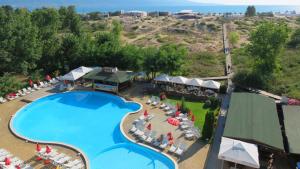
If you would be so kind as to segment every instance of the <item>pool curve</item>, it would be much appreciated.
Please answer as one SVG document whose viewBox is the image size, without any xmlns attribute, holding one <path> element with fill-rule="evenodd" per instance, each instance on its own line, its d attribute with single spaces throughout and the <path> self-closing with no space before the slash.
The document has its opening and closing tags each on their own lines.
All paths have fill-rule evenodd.
<svg viewBox="0 0 300 169">
<path fill-rule="evenodd" d="M 125 147 L 131 150 L 137 146 L 139 146 L 135 151 L 142 151 L 147 154 L 148 153 L 151 155 L 153 152 L 156 153 L 156 158 L 158 158 L 158 156 L 163 156 L 168 159 L 171 163 L 173 163 L 171 168 L 168 166 L 169 169 L 178 169 L 178 165 L 176 161 L 168 155 L 167 154 L 142 143 L 137 142 L 129 137 L 127 135 L 125 131 L 124 133 L 123 125 L 124 121 L 128 115 L 132 114 L 137 113 L 143 108 L 141 104 L 137 102 L 129 101 L 126 100 L 122 97 L 113 95 L 113 97 L 117 97 L 117 98 L 122 100 L 125 104 L 130 103 L 134 103 L 140 105 L 140 108 L 137 110 L 125 113 L 125 114 L 122 118 L 119 124 L 119 128 L 122 136 L 121 137 L 125 139 L 124 143 L 118 144 L 115 145 L 110 148 L 107 148 L 107 150 L 102 150 L 101 154 L 111 150 L 117 149 L 121 147 L 123 148 Z M 72 149 L 79 153 L 84 160 L 86 164 L 86 168 L 91 168 L 90 166 L 90 162 L 88 157 L 84 151 L 74 145 L 63 143 L 63 142 L 39 140 L 35 139 L 31 139 L 22 135 L 17 132 L 16 131 L 13 124 L 14 120 L 22 110 L 26 108 L 33 103 L 44 98 L 55 95 L 59 95 L 57 94 L 52 94 L 47 96 L 37 99 L 33 102 L 24 106 L 16 112 L 16 114 L 11 118 L 9 126 L 12 133 L 16 136 L 27 141 L 35 143 L 37 142 L 47 144 L 58 145 Z M 160 159 L 151 159 L 153 164 L 153 168 L 155 169 L 156 168 L 154 162 L 159 160 Z M 126 142 L 130 142 L 134 144 L 135 146 L 129 144 Z M 146 150 L 145 151 L 141 148 L 138 148 L 143 146 Z M 76 91 L 79 92 L 87 92 L 85 91 Z M 74 93 L 72 92 L 65 92 L 68 93 Z M 149 158 L 150 160 L 150 157 L 146 157 Z"/>
</svg>

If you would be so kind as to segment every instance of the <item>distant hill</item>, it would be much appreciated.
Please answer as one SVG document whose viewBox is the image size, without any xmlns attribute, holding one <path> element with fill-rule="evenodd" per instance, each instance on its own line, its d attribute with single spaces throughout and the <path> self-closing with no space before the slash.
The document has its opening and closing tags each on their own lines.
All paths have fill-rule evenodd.
<svg viewBox="0 0 300 169">
<path fill-rule="evenodd" d="M 0 5 L 10 5 L 16 7 L 25 7 L 34 8 L 46 6 L 57 7 L 61 6 L 74 5 L 80 7 L 113 7 L 117 6 L 121 8 L 124 7 L 134 7 L 155 6 L 189 6 L 212 5 L 210 4 L 206 4 L 202 3 L 192 2 L 188 0 L 38 0 L 34 1 L 30 0 L 1 0 Z"/>
</svg>

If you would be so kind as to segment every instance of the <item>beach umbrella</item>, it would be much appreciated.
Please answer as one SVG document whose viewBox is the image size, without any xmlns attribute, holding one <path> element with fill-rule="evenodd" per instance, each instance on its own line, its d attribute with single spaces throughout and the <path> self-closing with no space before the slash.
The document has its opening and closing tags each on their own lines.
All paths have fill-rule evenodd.
<svg viewBox="0 0 300 169">
<path fill-rule="evenodd" d="M 152 128 L 151 122 L 149 125 L 148 123 L 147 129 L 149 130 L 153 129 Z"/>
<path fill-rule="evenodd" d="M 15 165 L 16 169 L 21 169 L 20 165 L 16 165 L 16 167 Z"/>
<path fill-rule="evenodd" d="M 39 152 L 41 151 L 41 147 L 37 142 L 36 147 L 36 151 Z"/>
<path fill-rule="evenodd" d="M 4 161 L 5 162 L 5 166 L 6 164 L 7 166 L 11 164 L 11 162 L 10 158 L 6 157 Z"/>
<path fill-rule="evenodd" d="M 195 116 L 193 114 L 191 120 L 193 123 L 195 120 Z"/>
<path fill-rule="evenodd" d="M 176 111 L 175 116 L 176 117 L 178 117 L 180 113 L 180 111 Z"/>
<path fill-rule="evenodd" d="M 48 146 L 46 146 L 46 152 L 48 155 L 51 151 L 51 148 Z"/>
<path fill-rule="evenodd" d="M 32 88 L 33 85 L 33 82 L 30 78 L 29 83 L 29 84 Z"/>
<path fill-rule="evenodd" d="M 51 80 L 51 79 L 50 75 L 46 75 L 45 79 L 49 81 Z"/>
<path fill-rule="evenodd" d="M 144 116 L 148 116 L 148 113 L 146 109 L 144 112 Z"/>
</svg>

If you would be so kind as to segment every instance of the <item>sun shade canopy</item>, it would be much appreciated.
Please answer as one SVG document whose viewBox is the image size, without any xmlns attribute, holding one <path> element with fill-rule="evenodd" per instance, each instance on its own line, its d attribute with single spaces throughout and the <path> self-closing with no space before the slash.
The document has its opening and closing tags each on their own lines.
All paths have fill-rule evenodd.
<svg viewBox="0 0 300 169">
<path fill-rule="evenodd" d="M 242 141 L 232 139 L 224 137 L 222 137 L 222 139 L 218 156 L 219 159 L 232 162 L 235 163 L 240 164 L 254 168 L 260 168 L 259 159 L 259 155 L 257 146 L 254 144 L 247 143 Z"/>
</svg>

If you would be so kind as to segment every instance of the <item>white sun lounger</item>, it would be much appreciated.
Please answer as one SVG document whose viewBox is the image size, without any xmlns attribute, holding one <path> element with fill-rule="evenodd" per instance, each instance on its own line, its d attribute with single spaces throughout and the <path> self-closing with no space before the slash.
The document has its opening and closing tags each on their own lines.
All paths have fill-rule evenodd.
<svg viewBox="0 0 300 169">
<path fill-rule="evenodd" d="M 160 143 L 158 140 L 154 140 L 152 144 L 157 147 L 159 147 Z"/>
<path fill-rule="evenodd" d="M 0 161 L 3 161 L 7 156 L 9 158 L 13 156 L 13 155 L 9 153 L 10 154 L 7 154 L 3 156 L 0 157 Z"/>
<path fill-rule="evenodd" d="M 168 151 L 171 153 L 174 153 L 177 149 L 178 148 L 177 144 L 172 144 Z"/>
<path fill-rule="evenodd" d="M 54 164 L 55 164 L 58 165 L 56 164 L 61 165 L 65 163 L 71 159 L 71 157 L 70 156 L 66 156 L 57 160 L 54 160 Z"/>
<path fill-rule="evenodd" d="M 27 94 L 32 93 L 29 91 L 25 88 L 23 88 L 22 91 Z"/>
<path fill-rule="evenodd" d="M 145 131 L 143 135 L 139 136 L 139 138 L 143 141 L 144 141 L 150 136 L 151 132 L 147 131 Z"/>
<path fill-rule="evenodd" d="M 151 132 L 151 133 L 147 139 L 145 140 L 147 143 L 151 143 L 155 138 L 156 134 L 156 131 L 155 131 Z"/>
<path fill-rule="evenodd" d="M 167 105 L 164 103 L 163 102 L 160 106 L 161 109 L 165 108 Z"/>
<path fill-rule="evenodd" d="M 61 153 L 57 155 L 50 158 L 50 160 L 55 161 L 56 161 L 62 158 L 66 157 L 67 156 L 63 153 Z"/>
<path fill-rule="evenodd" d="M 29 165 L 30 164 L 25 164 L 27 165 L 21 167 L 21 169 L 32 169 L 34 168 Z"/>
<path fill-rule="evenodd" d="M 139 129 L 134 133 L 136 136 L 140 136 L 139 137 L 143 135 L 145 133 Z"/>
<path fill-rule="evenodd" d="M 4 103 L 8 101 L 4 98 L 2 97 L 1 97 L 0 98 L 0 103 Z"/>
<path fill-rule="evenodd" d="M 153 95 L 151 98 L 147 100 L 146 104 L 152 104 L 153 101 L 154 103 L 155 97 Z"/>
<path fill-rule="evenodd" d="M 84 164 L 82 163 L 79 164 L 71 168 L 72 169 L 80 169 L 84 168 Z"/>
<path fill-rule="evenodd" d="M 175 152 L 176 155 L 180 156 L 184 153 L 185 149 L 186 149 L 184 144 L 180 144 L 176 151 Z"/>
<path fill-rule="evenodd" d="M 168 141 L 169 140 L 165 139 L 161 142 L 163 143 L 159 145 L 160 148 L 165 149 L 168 145 Z"/>
<path fill-rule="evenodd" d="M 20 90 L 18 90 L 19 97 L 20 96 L 25 96 L 27 94 L 25 93 Z"/>
<path fill-rule="evenodd" d="M 69 163 L 64 164 L 62 165 L 66 168 L 71 168 L 81 163 L 81 161 L 77 159 L 76 159 L 72 161 L 67 162 Z"/>
<path fill-rule="evenodd" d="M 34 88 L 28 87 L 27 89 L 32 92 L 37 91 L 33 89 Z"/>
<path fill-rule="evenodd" d="M 133 133 L 137 130 L 136 126 L 134 125 L 132 125 L 132 127 L 129 131 Z"/>
<path fill-rule="evenodd" d="M 37 87 L 37 84 L 33 84 L 34 89 L 38 90 L 41 89 L 38 85 Z"/>
<path fill-rule="evenodd" d="M 47 87 L 44 83 L 45 82 L 40 82 L 40 87 L 44 88 Z"/>
<path fill-rule="evenodd" d="M 160 100 L 158 99 L 154 101 L 153 101 L 151 105 L 153 106 L 157 106 L 160 102 Z"/>
<path fill-rule="evenodd" d="M 165 113 L 165 114 L 169 116 L 172 115 L 176 114 L 175 113 L 175 110 L 170 110 Z"/>
</svg>

